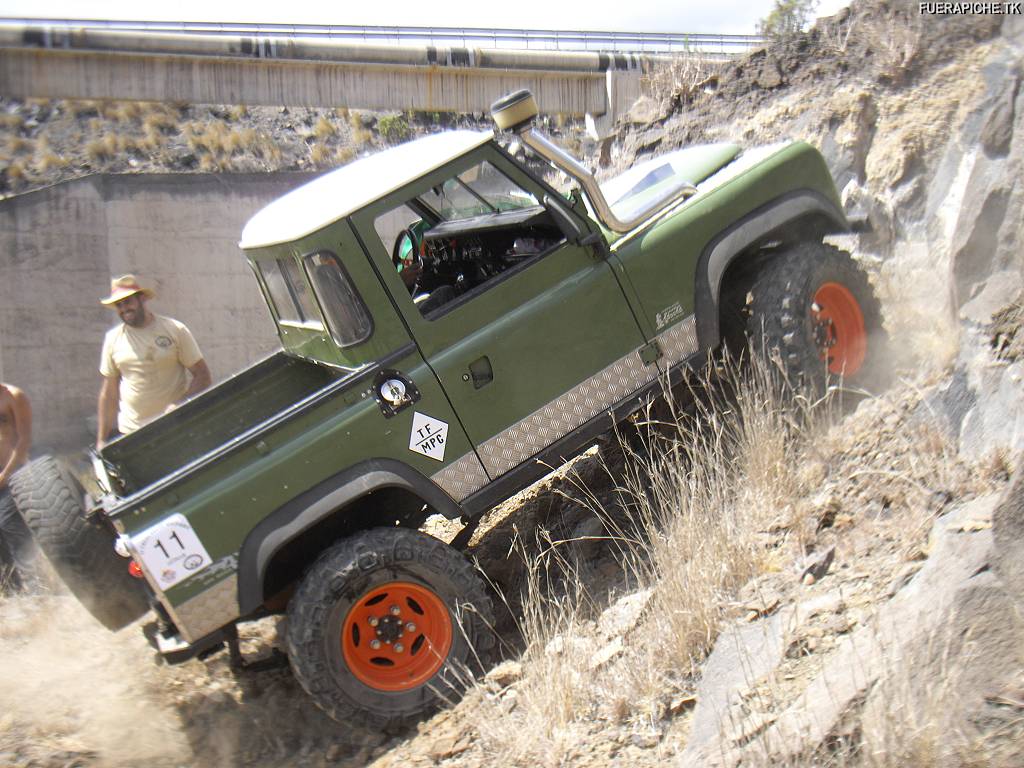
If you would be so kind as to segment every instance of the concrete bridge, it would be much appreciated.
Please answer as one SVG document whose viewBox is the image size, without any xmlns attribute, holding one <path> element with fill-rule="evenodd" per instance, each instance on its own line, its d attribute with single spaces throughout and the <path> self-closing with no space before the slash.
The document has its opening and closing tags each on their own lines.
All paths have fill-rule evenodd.
<svg viewBox="0 0 1024 768">
<path fill-rule="evenodd" d="M 664 33 L 607 33 L 575 33 L 521 34 L 527 45 L 550 44 L 552 35 L 566 46 L 604 40 L 614 51 L 497 48 L 500 30 L 470 30 L 469 40 L 477 41 L 485 31 L 494 34 L 494 47 L 378 43 L 365 40 L 390 40 L 380 28 L 363 28 L 363 39 L 341 28 L 266 29 L 267 25 L 179 25 L 171 28 L 139 23 L 0 19 L 0 92 L 7 96 L 295 106 L 338 106 L 374 110 L 484 112 L 498 96 L 519 88 L 531 88 L 543 113 L 587 116 L 591 133 L 600 138 L 640 96 L 645 75 L 672 60 L 672 54 L 620 51 L 622 45 L 677 45 Z M 716 35 L 701 45 L 718 43 L 720 50 L 704 51 L 694 45 L 687 55 L 717 58 L 750 48 L 759 38 Z M 457 31 L 467 40 L 467 30 L 420 30 L 418 39 L 409 28 L 390 28 L 400 41 L 451 39 Z"/>
</svg>

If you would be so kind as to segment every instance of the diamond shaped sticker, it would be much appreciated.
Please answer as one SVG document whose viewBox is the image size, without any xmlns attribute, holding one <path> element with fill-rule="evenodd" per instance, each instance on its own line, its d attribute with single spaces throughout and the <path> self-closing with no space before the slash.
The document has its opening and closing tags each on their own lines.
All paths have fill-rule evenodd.
<svg viewBox="0 0 1024 768">
<path fill-rule="evenodd" d="M 413 416 L 409 447 L 410 450 L 439 461 L 443 461 L 448 431 L 448 423 L 416 411 Z"/>
</svg>

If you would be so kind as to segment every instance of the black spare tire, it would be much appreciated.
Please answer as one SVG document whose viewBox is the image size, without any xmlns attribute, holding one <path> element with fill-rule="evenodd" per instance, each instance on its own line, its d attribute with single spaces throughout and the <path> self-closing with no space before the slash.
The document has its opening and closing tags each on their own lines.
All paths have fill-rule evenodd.
<svg viewBox="0 0 1024 768">
<path fill-rule="evenodd" d="M 16 505 L 43 553 L 70 590 L 97 620 L 112 631 L 120 629 L 145 614 L 149 608 L 144 588 L 128 572 L 128 562 L 114 551 L 114 531 L 101 519 L 87 518 L 82 507 L 83 489 L 65 465 L 54 457 L 46 456 L 32 462 L 17 472 L 10 480 L 10 489 Z"/>
</svg>

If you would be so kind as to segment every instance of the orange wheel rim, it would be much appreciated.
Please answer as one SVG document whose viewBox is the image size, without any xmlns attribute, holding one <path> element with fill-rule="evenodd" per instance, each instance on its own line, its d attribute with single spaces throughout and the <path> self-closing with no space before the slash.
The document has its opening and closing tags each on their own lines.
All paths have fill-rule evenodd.
<svg viewBox="0 0 1024 768">
<path fill-rule="evenodd" d="M 839 283 L 829 282 L 820 286 L 814 296 L 810 314 L 814 325 L 815 338 L 821 357 L 827 364 L 830 373 L 848 376 L 855 375 L 864 363 L 867 350 L 867 337 L 863 315 L 859 303 L 849 289 Z"/>
<path fill-rule="evenodd" d="M 345 663 L 356 678 L 371 688 L 384 691 L 405 691 L 424 684 L 440 669 L 452 646 L 452 620 L 445 604 L 432 590 L 417 584 L 405 582 L 392 582 L 375 587 L 360 598 L 345 618 L 342 629 L 341 646 Z"/>
</svg>

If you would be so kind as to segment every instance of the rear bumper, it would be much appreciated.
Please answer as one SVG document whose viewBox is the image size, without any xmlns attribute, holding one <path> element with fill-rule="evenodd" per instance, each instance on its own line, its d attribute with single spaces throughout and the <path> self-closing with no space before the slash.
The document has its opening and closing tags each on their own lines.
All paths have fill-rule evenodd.
<svg viewBox="0 0 1024 768">
<path fill-rule="evenodd" d="M 179 664 L 215 650 L 235 636 L 233 624 L 223 627 L 191 643 L 182 638 L 180 634 L 166 635 L 160 631 L 157 623 L 153 622 L 145 626 L 143 630 L 147 640 L 157 652 L 163 661 L 169 664 Z"/>
</svg>

